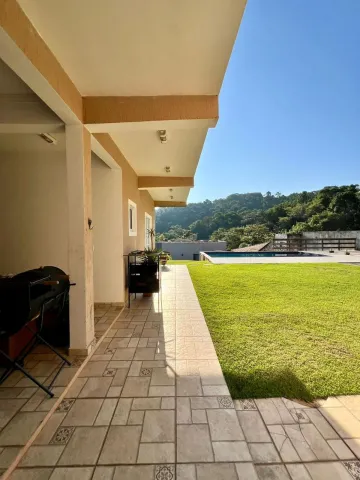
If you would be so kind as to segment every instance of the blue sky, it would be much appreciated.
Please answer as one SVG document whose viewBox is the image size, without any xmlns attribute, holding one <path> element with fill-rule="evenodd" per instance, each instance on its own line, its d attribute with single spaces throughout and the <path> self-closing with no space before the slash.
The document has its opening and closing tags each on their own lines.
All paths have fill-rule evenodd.
<svg viewBox="0 0 360 480">
<path fill-rule="evenodd" d="M 190 192 L 189 201 L 199 201 L 224 197 L 230 194 L 259 191 L 290 193 L 295 191 L 314 190 L 327 186 L 360 182 L 360 0 L 249 0 L 224 81 L 220 97 L 220 118 L 216 128 L 209 130 L 195 178 L 195 188 Z"/>
</svg>

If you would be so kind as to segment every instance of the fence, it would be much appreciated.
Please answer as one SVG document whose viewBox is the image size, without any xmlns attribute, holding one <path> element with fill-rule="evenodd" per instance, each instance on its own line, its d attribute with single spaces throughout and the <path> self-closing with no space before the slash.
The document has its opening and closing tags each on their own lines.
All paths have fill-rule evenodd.
<svg viewBox="0 0 360 480">
<path fill-rule="evenodd" d="M 356 238 L 333 238 L 329 239 L 323 238 L 316 239 L 312 238 L 304 238 L 294 237 L 296 238 L 278 239 L 274 239 L 271 244 L 271 250 L 291 251 L 302 250 L 354 250 L 356 247 Z"/>
</svg>

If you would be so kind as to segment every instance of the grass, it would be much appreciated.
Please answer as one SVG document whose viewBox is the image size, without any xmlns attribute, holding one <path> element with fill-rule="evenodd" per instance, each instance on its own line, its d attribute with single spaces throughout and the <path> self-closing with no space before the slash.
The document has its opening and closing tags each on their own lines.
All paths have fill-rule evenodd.
<svg viewBox="0 0 360 480">
<path fill-rule="evenodd" d="M 170 265 L 190 265 L 199 264 L 199 262 L 198 261 L 190 260 L 169 260 L 167 263 Z"/>
<path fill-rule="evenodd" d="M 192 262 L 189 270 L 219 357 L 222 368 L 232 395 L 236 398 L 269 397 L 284 396 L 290 398 L 301 398 L 308 401 L 330 395 L 360 394 L 360 267 L 335 264 L 239 265 L 205 265 L 201 262 Z"/>
</svg>

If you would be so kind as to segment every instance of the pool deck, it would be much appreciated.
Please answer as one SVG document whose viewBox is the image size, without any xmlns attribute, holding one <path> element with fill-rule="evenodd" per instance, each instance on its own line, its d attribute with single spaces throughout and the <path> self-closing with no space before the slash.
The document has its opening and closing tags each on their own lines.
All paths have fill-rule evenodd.
<svg viewBox="0 0 360 480">
<path fill-rule="evenodd" d="M 307 256 L 291 257 L 253 257 L 255 256 L 247 257 L 214 257 L 206 256 L 212 264 L 274 264 L 297 263 L 340 263 L 360 265 L 360 251 L 352 252 L 349 256 L 341 253 L 336 253 L 332 254 L 323 252 L 323 256 L 313 256 L 305 257 Z M 317 251 L 309 251 L 304 253 L 310 253 L 318 255 L 322 253 Z"/>
</svg>

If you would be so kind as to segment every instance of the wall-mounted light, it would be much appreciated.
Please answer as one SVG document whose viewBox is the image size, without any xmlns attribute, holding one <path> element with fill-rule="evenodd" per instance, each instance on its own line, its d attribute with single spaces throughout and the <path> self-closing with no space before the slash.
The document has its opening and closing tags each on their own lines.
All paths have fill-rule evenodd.
<svg viewBox="0 0 360 480">
<path fill-rule="evenodd" d="M 171 169 L 170 166 L 165 166 L 165 171 L 166 173 L 170 173 Z"/>
<path fill-rule="evenodd" d="M 170 198 L 171 200 L 175 197 L 171 195 Z"/>
<path fill-rule="evenodd" d="M 38 135 L 48 143 L 51 144 L 56 145 L 58 140 L 51 135 L 47 133 L 42 133 Z"/>
<path fill-rule="evenodd" d="M 169 188 L 169 191 L 172 192 L 174 190 L 171 188 Z"/>
<path fill-rule="evenodd" d="M 167 141 L 167 135 L 166 130 L 159 130 L 158 132 L 161 143 L 166 143 Z"/>
</svg>

